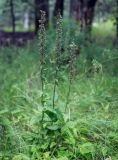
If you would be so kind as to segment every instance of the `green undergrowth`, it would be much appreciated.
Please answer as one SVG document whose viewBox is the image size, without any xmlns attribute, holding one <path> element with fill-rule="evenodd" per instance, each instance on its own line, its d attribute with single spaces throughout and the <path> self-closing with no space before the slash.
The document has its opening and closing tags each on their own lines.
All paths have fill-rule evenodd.
<svg viewBox="0 0 118 160">
<path fill-rule="evenodd" d="M 68 160 L 105 160 L 108 158 L 114 160 L 118 160 L 118 115 L 117 117 L 118 109 L 118 82 L 117 75 L 118 77 L 117 64 L 118 64 L 117 49 L 111 45 L 106 47 L 98 45 L 97 41 L 84 41 L 83 35 L 76 34 L 74 39 L 76 45 L 80 47 L 80 54 L 77 58 L 77 60 L 75 76 L 71 85 L 71 90 L 70 95 L 68 98 L 68 106 L 65 113 L 65 106 L 67 98 L 69 82 L 68 75 L 68 63 L 62 58 L 61 66 L 59 72 L 58 85 L 55 94 L 55 109 L 52 108 L 54 77 L 54 64 L 53 60 L 54 46 L 53 39 L 55 36 L 52 30 L 48 31 L 48 35 L 46 62 L 44 94 L 41 90 L 40 69 L 38 47 L 37 42 L 32 42 L 21 48 L 11 47 L 7 47 L 1 48 L 0 55 L 0 159 L 3 160 Z M 45 109 L 42 108 L 41 104 L 42 94 L 44 97 Z M 45 115 L 42 122 L 42 112 Z M 68 35 L 65 37 L 67 43 Z"/>
</svg>

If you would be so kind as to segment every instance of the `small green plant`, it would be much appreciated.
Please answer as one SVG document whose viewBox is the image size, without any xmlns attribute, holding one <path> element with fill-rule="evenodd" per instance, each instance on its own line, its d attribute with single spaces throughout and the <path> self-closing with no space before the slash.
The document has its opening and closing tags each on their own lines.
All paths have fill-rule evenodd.
<svg viewBox="0 0 118 160">
<path fill-rule="evenodd" d="M 55 101 L 56 87 L 58 84 L 59 77 L 58 76 L 60 65 L 61 58 L 62 54 L 62 18 L 60 14 L 60 12 L 57 17 L 56 30 L 56 42 L 55 57 L 55 73 L 54 77 L 55 75 L 54 79 L 54 83 L 53 96 L 53 108 L 55 108 Z"/>
<path fill-rule="evenodd" d="M 45 101 L 44 97 L 45 95 L 44 91 L 45 83 L 45 62 L 46 46 L 46 40 L 45 27 L 44 25 L 46 20 L 45 17 L 45 13 L 44 11 L 40 11 L 41 13 L 41 19 L 39 21 L 39 45 L 40 61 L 40 71 L 41 87 L 41 93 L 42 91 L 41 95 L 42 93 L 41 98 L 41 104 L 43 108 L 42 107 L 42 112 L 41 125 L 41 129 L 42 131 L 40 132 L 43 132 L 43 126 L 44 128 L 43 122 L 44 124 L 43 120 L 44 122 L 44 113 Z M 44 136 L 42 133 L 42 138 L 43 140 Z"/>
<path fill-rule="evenodd" d="M 39 31 L 40 39 L 40 44 L 41 64 L 40 62 L 41 68 L 41 72 L 40 72 L 42 88 L 42 92 L 41 103 L 43 108 L 42 113 L 42 117 L 40 122 L 41 126 L 40 130 L 37 133 L 39 134 L 35 139 L 35 144 L 38 144 L 38 140 L 40 143 L 41 144 L 37 146 L 39 147 L 37 148 L 39 152 L 43 151 L 43 153 L 47 153 L 49 152 L 50 157 L 58 156 L 57 155 L 57 150 L 62 146 L 65 144 L 66 148 L 65 146 L 66 150 L 67 148 L 69 149 L 67 144 L 71 143 L 74 144 L 75 144 L 75 133 L 72 128 L 68 126 L 68 120 L 65 119 L 65 114 L 61 110 L 61 106 L 56 107 L 55 104 L 55 95 L 58 83 L 59 77 L 60 65 L 59 61 L 61 61 L 62 51 L 61 53 L 62 47 L 62 18 L 60 14 L 58 16 L 57 20 L 56 39 L 55 59 L 55 69 L 54 67 L 55 75 L 54 79 L 53 98 L 53 102 L 52 106 L 46 106 L 45 107 L 44 102 L 46 103 L 46 101 L 44 99 L 44 94 L 45 96 L 44 89 L 45 82 L 44 78 L 45 74 L 44 75 L 45 57 L 45 26 L 44 28 L 45 13 L 41 11 L 41 22 Z M 75 69 L 74 63 L 75 59 L 76 44 L 75 46 L 73 42 L 71 46 L 70 44 L 70 52 L 72 52 L 70 56 L 70 80 L 69 89 L 70 87 L 72 80 L 72 76 L 74 75 Z M 33 151 L 33 155 L 36 156 L 34 153 L 38 151 Z M 69 94 L 70 94 L 70 90 L 69 90 Z M 40 133 L 42 136 L 40 137 Z M 68 100 L 69 96 L 67 99 Z"/>
<path fill-rule="evenodd" d="M 69 65 L 69 80 L 68 91 L 66 101 L 65 111 L 66 111 L 68 106 L 70 93 L 71 92 L 72 82 L 72 81 L 75 76 L 75 72 L 76 68 L 75 64 L 76 60 L 76 53 L 77 47 L 74 43 L 74 41 L 71 45 L 70 43 L 69 49 L 70 49 L 69 53 L 70 51 Z"/>
<path fill-rule="evenodd" d="M 45 70 L 45 61 L 46 47 L 46 40 L 45 27 L 44 25 L 46 20 L 45 17 L 45 13 L 44 11 L 40 11 L 41 13 L 41 20 L 39 20 L 40 25 L 39 26 L 39 46 L 40 60 L 40 71 L 41 85 L 42 92 L 41 101 L 42 107 L 44 107 L 44 87 L 45 73 L 44 74 Z"/>
</svg>

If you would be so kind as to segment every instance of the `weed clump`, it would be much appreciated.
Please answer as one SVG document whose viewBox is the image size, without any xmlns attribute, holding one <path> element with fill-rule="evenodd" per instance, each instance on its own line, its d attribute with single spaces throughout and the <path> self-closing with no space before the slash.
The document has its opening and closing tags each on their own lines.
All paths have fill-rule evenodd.
<svg viewBox="0 0 118 160">
<path fill-rule="evenodd" d="M 68 91 L 66 101 L 65 112 L 68 106 L 69 100 L 69 98 L 70 94 L 72 85 L 72 81 L 75 76 L 76 68 L 75 61 L 76 63 L 76 52 L 78 48 L 77 47 L 74 43 L 75 42 L 71 43 L 69 47 L 70 51 L 68 52 L 70 52 L 69 65 L 69 80 Z"/>
</svg>

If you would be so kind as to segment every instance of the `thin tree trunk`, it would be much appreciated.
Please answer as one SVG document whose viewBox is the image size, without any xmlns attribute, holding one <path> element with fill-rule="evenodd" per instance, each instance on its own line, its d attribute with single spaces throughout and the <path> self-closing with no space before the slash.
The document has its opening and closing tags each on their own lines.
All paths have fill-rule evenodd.
<svg viewBox="0 0 118 160">
<path fill-rule="evenodd" d="M 62 17 L 63 16 L 64 6 L 64 0 L 56 0 L 55 6 L 53 14 L 54 18 L 58 15 L 59 11 Z"/>
<path fill-rule="evenodd" d="M 10 9 L 11 15 L 12 25 L 13 39 L 14 40 L 15 26 L 16 28 L 15 23 L 15 19 L 14 6 L 13 0 L 10 0 Z"/>
<path fill-rule="evenodd" d="M 116 8 L 117 6 L 116 11 L 116 38 L 118 41 L 118 0 L 116 0 Z"/>
<path fill-rule="evenodd" d="M 79 0 L 70 0 L 70 18 L 74 18 L 78 21 L 80 21 L 81 15 L 81 8 L 80 4 L 81 4 Z"/>
<path fill-rule="evenodd" d="M 97 0 L 89 0 L 87 6 L 87 13 L 88 15 L 87 16 L 86 27 L 89 33 L 90 31 L 91 33 L 93 19 L 94 17 L 94 13 L 95 7 Z"/>
<path fill-rule="evenodd" d="M 75 16 L 75 5 L 76 1 L 75 3 L 76 0 L 70 0 L 70 18 L 76 17 Z"/>
<path fill-rule="evenodd" d="M 85 0 L 79 0 L 80 4 L 80 10 L 78 14 L 80 14 L 80 18 L 81 26 L 82 30 L 84 30 L 90 33 L 91 32 L 92 24 L 94 16 L 94 11 L 97 0 L 87 0 L 89 1 Z"/>
<path fill-rule="evenodd" d="M 48 26 L 49 22 L 49 1 L 47 0 L 35 0 L 35 32 L 37 35 L 39 27 L 39 22 L 41 15 L 40 10 L 47 12 L 46 13 L 46 21 L 45 25 Z"/>
<path fill-rule="evenodd" d="M 29 28 L 29 12 L 27 10 L 24 14 L 24 29 L 28 30 Z"/>
</svg>

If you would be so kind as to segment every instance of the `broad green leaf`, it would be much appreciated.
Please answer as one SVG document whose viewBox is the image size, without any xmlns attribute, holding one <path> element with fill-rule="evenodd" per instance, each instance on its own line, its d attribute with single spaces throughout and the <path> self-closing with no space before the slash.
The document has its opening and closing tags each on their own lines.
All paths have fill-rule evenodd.
<svg viewBox="0 0 118 160">
<path fill-rule="evenodd" d="M 94 147 L 92 143 L 88 142 L 89 143 L 85 143 L 80 146 L 80 152 L 82 155 L 90 153 L 94 153 Z"/>
<path fill-rule="evenodd" d="M 55 124 L 47 127 L 50 131 L 51 130 L 55 131 L 58 130 L 60 127 L 58 125 Z"/>
<path fill-rule="evenodd" d="M 107 148 L 106 147 L 102 147 L 102 152 L 103 156 L 106 156 L 107 154 Z"/>
<path fill-rule="evenodd" d="M 57 113 L 56 114 L 55 110 L 47 109 L 43 112 L 46 114 L 47 114 L 50 119 L 54 122 L 56 122 L 58 120 Z"/>
<path fill-rule="evenodd" d="M 8 109 L 5 109 L 0 111 L 0 115 L 7 113 L 8 113 Z"/>
</svg>

